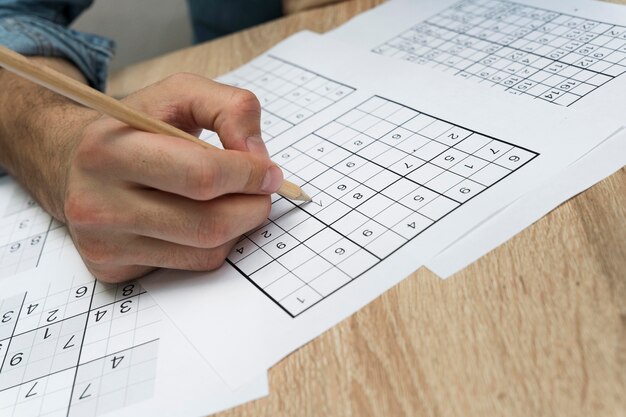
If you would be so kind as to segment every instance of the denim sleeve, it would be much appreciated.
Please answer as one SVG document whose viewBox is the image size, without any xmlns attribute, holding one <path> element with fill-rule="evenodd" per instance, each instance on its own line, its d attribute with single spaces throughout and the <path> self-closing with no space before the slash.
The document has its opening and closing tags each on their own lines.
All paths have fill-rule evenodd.
<svg viewBox="0 0 626 417">
<path fill-rule="evenodd" d="M 25 55 L 57 57 L 64 58 L 73 63 L 84 75 L 91 86 L 100 90 L 104 90 L 106 83 L 108 63 L 113 55 L 114 43 L 110 40 L 91 34 L 78 32 L 68 27 L 81 12 L 91 5 L 94 0 L 0 0 L 0 44 Z M 0 166 L 0 176 L 6 174 Z"/>
<path fill-rule="evenodd" d="M 110 40 L 91 34 L 79 32 L 68 27 L 81 12 L 91 5 L 94 0 L 0 0 L 0 43 L 22 54 L 65 58 L 74 64 L 84 75 L 91 86 L 103 91 L 106 83 L 108 63 L 113 55 L 114 43 Z"/>
</svg>

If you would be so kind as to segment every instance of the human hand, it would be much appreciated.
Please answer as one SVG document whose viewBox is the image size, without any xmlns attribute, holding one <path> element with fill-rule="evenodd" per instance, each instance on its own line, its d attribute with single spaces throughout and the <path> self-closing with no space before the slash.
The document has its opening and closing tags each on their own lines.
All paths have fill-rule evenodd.
<svg viewBox="0 0 626 417">
<path fill-rule="evenodd" d="M 88 267 L 97 278 L 109 282 L 117 282 L 141 276 L 158 267 L 192 270 L 212 270 L 221 265 L 239 236 L 259 225 L 267 218 L 271 206 L 269 195 L 279 189 L 283 179 L 283 173 L 269 158 L 261 137 L 259 102 L 252 93 L 189 74 L 177 74 L 124 99 L 130 106 L 191 133 L 206 128 L 217 132 L 226 150 L 208 149 L 177 138 L 137 131 L 106 115 L 88 123 L 75 143 L 66 167 L 68 175 L 62 190 L 63 206 L 62 220 L 66 222 L 76 246 Z"/>
</svg>

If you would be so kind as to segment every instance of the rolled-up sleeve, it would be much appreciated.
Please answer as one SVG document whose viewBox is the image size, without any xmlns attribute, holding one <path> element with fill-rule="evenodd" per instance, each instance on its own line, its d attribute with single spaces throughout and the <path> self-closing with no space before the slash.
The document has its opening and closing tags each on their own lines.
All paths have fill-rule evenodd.
<svg viewBox="0 0 626 417">
<path fill-rule="evenodd" d="M 105 89 L 108 64 L 113 55 L 114 44 L 111 40 L 95 35 L 74 30 L 68 27 L 80 13 L 92 4 L 93 0 L 0 0 L 0 43 L 24 55 L 58 57 L 67 59 L 75 65 L 84 75 L 91 86 L 101 90 Z"/>
</svg>

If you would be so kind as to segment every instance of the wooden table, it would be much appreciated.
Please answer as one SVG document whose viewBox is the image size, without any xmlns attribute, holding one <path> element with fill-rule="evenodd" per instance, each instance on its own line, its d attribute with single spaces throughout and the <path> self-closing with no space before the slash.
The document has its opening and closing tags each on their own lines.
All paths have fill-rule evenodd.
<svg viewBox="0 0 626 417">
<path fill-rule="evenodd" d="M 219 416 L 524 416 L 626 416 L 626 169 L 622 170 L 567 203 L 449 280 L 442 281 L 424 267 L 357 313 L 282 361 L 269 371 L 271 396 L 223 413 Z M 213 77 L 238 67 L 293 33 L 303 29 L 324 32 L 379 2 L 375 0 L 359 0 L 301 13 L 237 34 L 133 66 L 114 75 L 109 92 L 121 96 L 177 71 L 188 71 Z"/>
</svg>

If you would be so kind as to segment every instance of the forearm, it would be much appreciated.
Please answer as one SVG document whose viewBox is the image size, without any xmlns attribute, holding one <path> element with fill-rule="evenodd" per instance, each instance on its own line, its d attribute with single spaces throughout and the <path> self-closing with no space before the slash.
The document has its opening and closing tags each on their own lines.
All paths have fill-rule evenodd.
<svg viewBox="0 0 626 417">
<path fill-rule="evenodd" d="M 55 218 L 64 221 L 62 204 L 65 187 L 67 169 L 63 169 L 70 158 L 79 131 L 88 123 L 98 117 L 98 114 L 68 100 L 44 88 L 40 87 L 5 70 L 0 70 L 0 166 L 21 183 Z M 64 60 L 56 58 L 32 58 L 42 65 L 48 65 L 84 83 L 85 79 L 73 65 Z"/>
</svg>

